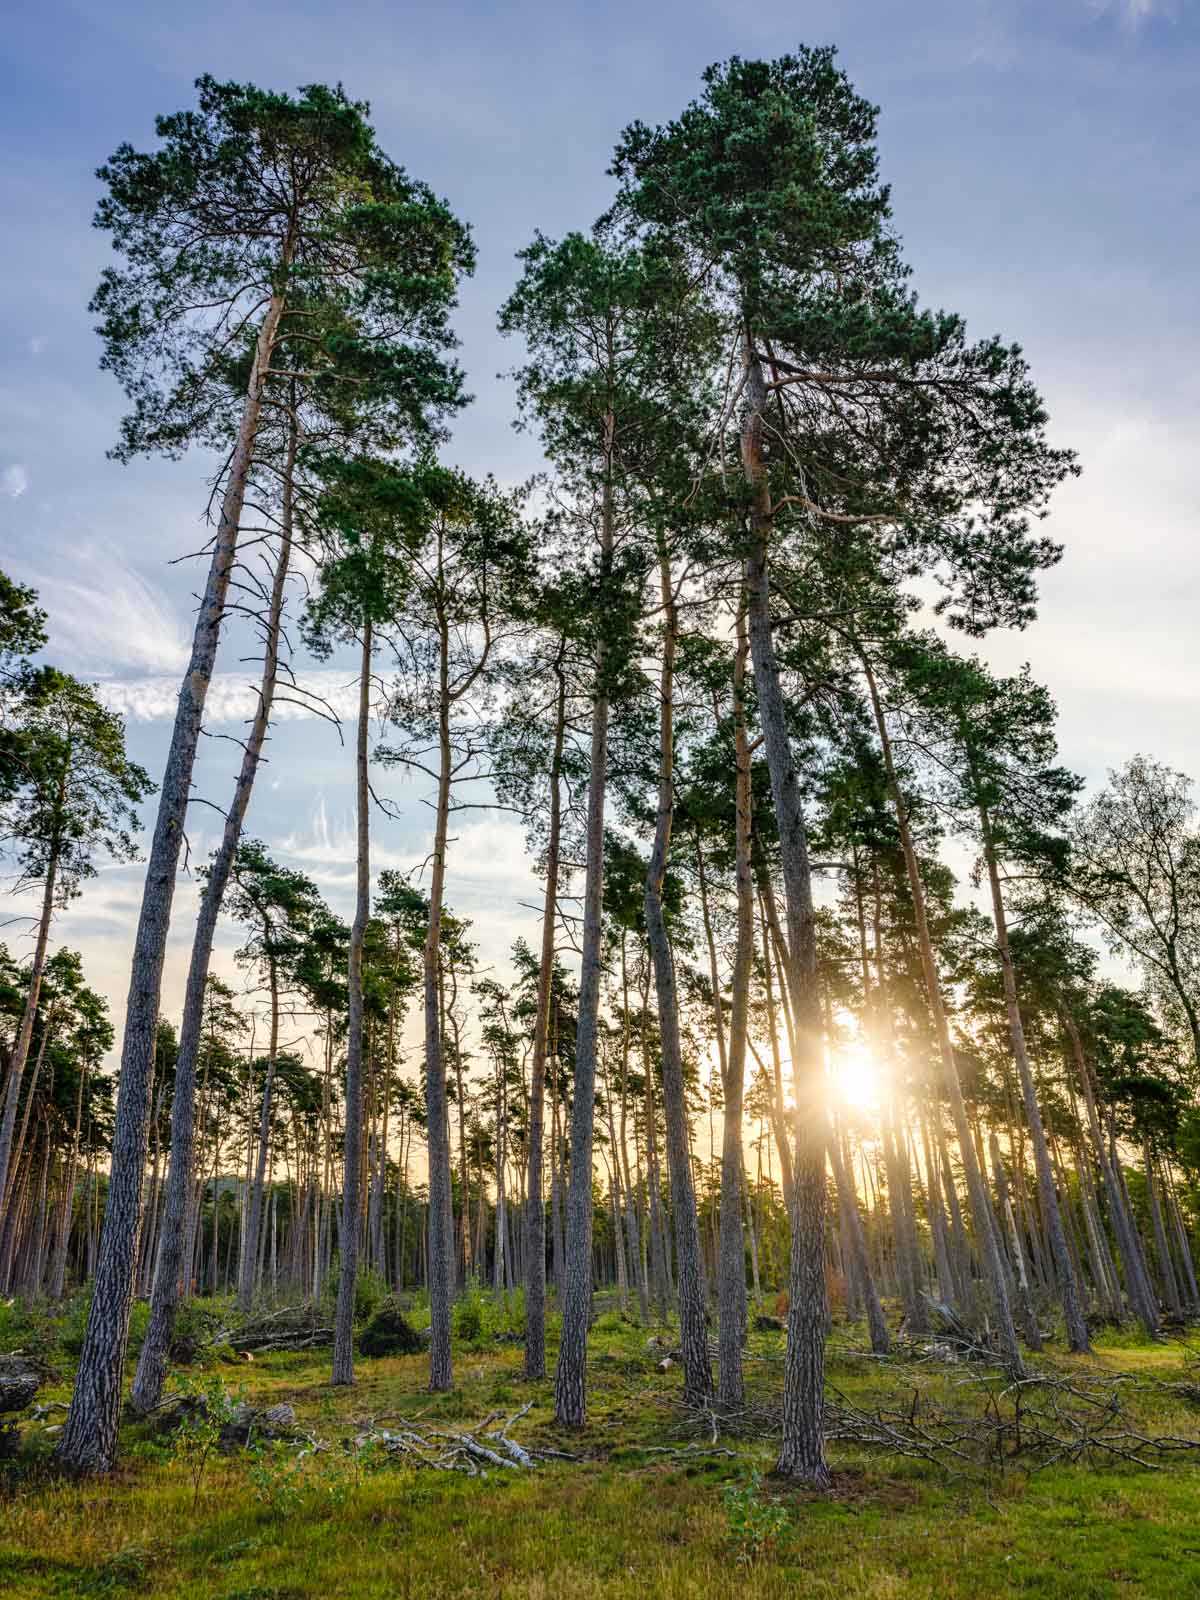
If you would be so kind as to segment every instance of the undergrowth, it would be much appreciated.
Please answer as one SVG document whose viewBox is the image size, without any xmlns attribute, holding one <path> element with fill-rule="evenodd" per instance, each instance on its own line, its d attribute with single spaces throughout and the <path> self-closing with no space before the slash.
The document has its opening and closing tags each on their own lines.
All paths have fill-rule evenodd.
<svg viewBox="0 0 1200 1600">
<path fill-rule="evenodd" d="M 64 1482 L 46 1468 L 55 1414 L 28 1430 L 25 1456 L 0 1500 L 0 1592 L 9 1600 L 136 1595 L 142 1600 L 275 1600 L 493 1596 L 498 1600 L 784 1599 L 905 1600 L 1031 1595 L 1059 1600 L 1200 1596 L 1200 1543 L 1194 1534 L 1200 1470 L 1186 1457 L 1152 1472 L 1127 1463 L 1048 1465 L 975 1477 L 857 1443 L 830 1445 L 834 1490 L 819 1497 L 771 1477 L 777 1445 L 763 1430 L 719 1431 L 717 1442 L 684 1411 L 679 1366 L 660 1372 L 661 1344 L 615 1308 L 602 1306 L 592 1328 L 588 1427 L 566 1435 L 553 1424 L 553 1337 L 545 1382 L 523 1382 L 519 1298 L 499 1303 L 474 1286 L 455 1309 L 455 1390 L 430 1394 L 425 1353 L 360 1360 L 353 1390 L 328 1387 L 329 1350 L 274 1352 L 240 1366 L 201 1362 L 188 1380 L 264 1407 L 287 1401 L 297 1413 L 293 1439 L 252 1441 L 250 1450 L 208 1450 L 198 1478 L 186 1453 L 140 1424 L 126 1424 L 120 1469 L 105 1481 Z M 1099 1334 L 1094 1358 L 1047 1356 L 1037 1366 L 1077 1383 L 1122 1373 L 1122 1401 L 1138 1430 L 1197 1438 L 1193 1353 L 1182 1343 L 1147 1345 Z M 966 1407 L 981 1386 L 967 1365 L 901 1353 L 888 1362 L 869 1359 L 860 1329 L 837 1326 L 828 1352 L 831 1390 L 857 1408 Z M 529 1404 L 512 1437 L 540 1451 L 559 1449 L 575 1458 L 469 1477 L 395 1461 L 371 1434 L 410 1424 L 427 1436 L 479 1429 Z M 0 1311 L 0 1339 L 10 1349 L 36 1334 L 64 1369 L 43 1394 L 69 1395 L 69 1359 L 54 1328 L 8 1306 Z M 779 1395 L 783 1337 L 769 1330 L 751 1333 L 746 1356 L 751 1398 Z M 410 1297 L 404 1312 L 417 1327 L 428 1319 Z"/>
</svg>

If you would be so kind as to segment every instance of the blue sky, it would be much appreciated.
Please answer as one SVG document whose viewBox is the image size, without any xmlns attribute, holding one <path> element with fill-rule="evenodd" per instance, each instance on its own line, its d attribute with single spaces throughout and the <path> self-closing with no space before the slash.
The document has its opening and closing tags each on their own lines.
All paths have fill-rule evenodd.
<svg viewBox="0 0 1200 1600">
<path fill-rule="evenodd" d="M 1200 353 L 1195 317 L 1200 185 L 1195 113 L 1200 89 L 1200 20 L 1192 0 L 976 0 L 624 4 L 279 5 L 218 0 L 193 8 L 113 3 L 23 5 L 5 29 L 0 101 L 0 565 L 39 587 L 51 612 L 53 660 L 94 679 L 129 713 L 130 748 L 158 776 L 200 569 L 172 561 L 201 544 L 207 461 L 109 463 L 123 396 L 98 365 L 86 304 L 108 251 L 89 223 L 98 191 L 92 172 L 121 140 L 149 144 L 154 115 L 187 104 L 200 71 L 281 87 L 336 79 L 371 104 L 383 148 L 446 196 L 475 229 L 480 269 L 464 291 L 458 326 L 475 404 L 460 419 L 448 455 L 468 469 L 516 481 L 538 464 L 534 443 L 512 432 L 511 348 L 495 334 L 495 313 L 514 278 L 514 254 L 537 228 L 552 234 L 588 224 L 610 196 L 604 167 L 623 124 L 672 116 L 695 92 L 702 67 L 729 54 L 772 55 L 805 43 L 835 43 L 857 87 L 881 105 L 881 159 L 921 298 L 963 312 L 976 333 L 998 332 L 1025 345 L 1061 441 L 1078 449 L 1085 474 L 1059 494 L 1049 529 L 1067 555 L 1043 585 L 1042 619 L 1025 635 L 989 640 L 985 653 L 1006 669 L 1028 660 L 1061 701 L 1063 757 L 1092 781 L 1139 749 L 1196 773 L 1197 453 Z M 282 721 L 252 808 L 249 830 L 308 871 L 343 909 L 350 893 L 348 755 L 323 723 Z M 537 888 L 522 859 L 520 832 L 500 818 L 478 817 L 464 828 L 451 863 L 451 901 L 477 921 L 484 961 L 501 962 Z M 59 927 L 121 1013 L 141 876 L 127 869 L 105 871 Z M 379 823 L 377 865 L 412 865 L 425 856 L 427 810 L 410 790 L 404 821 Z M 236 630 L 227 641 L 214 694 L 213 732 L 237 732 L 247 671 Z M 167 1014 L 178 1014 L 195 888 L 182 884 L 163 994 Z M 224 805 L 236 747 L 205 741 L 197 792 Z M 191 828 L 193 859 L 207 851 L 214 818 L 198 810 Z M 225 931 L 216 965 L 229 972 L 236 936 Z"/>
</svg>

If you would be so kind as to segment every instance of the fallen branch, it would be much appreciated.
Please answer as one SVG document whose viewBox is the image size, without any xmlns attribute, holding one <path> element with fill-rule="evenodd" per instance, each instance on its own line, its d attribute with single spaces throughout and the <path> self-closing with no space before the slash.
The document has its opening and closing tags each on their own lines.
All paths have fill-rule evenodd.
<svg viewBox="0 0 1200 1600">
<path fill-rule="evenodd" d="M 1128 1417 L 1126 1397 L 1131 1391 L 1178 1388 L 1121 1374 L 1068 1380 L 1046 1373 L 1011 1382 L 979 1368 L 955 1380 L 954 1386 L 975 1397 L 977 1406 L 943 1403 L 914 1383 L 905 1401 L 867 1408 L 829 1384 L 824 1405 L 824 1431 L 826 1440 L 924 1461 L 956 1476 L 1019 1470 L 1033 1473 L 1054 1465 L 1122 1461 L 1151 1471 L 1175 1458 L 1200 1456 L 1200 1438 L 1143 1432 Z M 691 1406 L 676 1396 L 663 1398 L 684 1411 L 686 1427 L 716 1439 L 718 1426 L 727 1436 L 775 1439 L 782 1433 L 782 1403 L 774 1392 L 731 1411 Z M 687 1446 L 697 1454 L 711 1451 L 711 1446 Z M 662 1447 L 647 1447 L 645 1453 L 665 1452 Z"/>
<path fill-rule="evenodd" d="M 390 1456 L 407 1459 L 418 1466 L 445 1471 L 461 1471 L 471 1476 L 483 1475 L 490 1468 L 511 1471 L 529 1470 L 548 1460 L 574 1460 L 578 1458 L 558 1450 L 520 1444 L 509 1436 L 511 1428 L 529 1412 L 533 1405 L 530 1400 L 497 1428 L 482 1432 L 503 1413 L 491 1413 L 472 1431 L 454 1432 L 424 1425 L 423 1431 L 399 1418 L 401 1426 L 382 1429 L 375 1420 L 369 1420 L 365 1429 L 353 1438 L 353 1449 L 360 1450 L 377 1443 Z M 479 1435 L 495 1444 L 498 1448 L 482 1443 Z"/>
</svg>

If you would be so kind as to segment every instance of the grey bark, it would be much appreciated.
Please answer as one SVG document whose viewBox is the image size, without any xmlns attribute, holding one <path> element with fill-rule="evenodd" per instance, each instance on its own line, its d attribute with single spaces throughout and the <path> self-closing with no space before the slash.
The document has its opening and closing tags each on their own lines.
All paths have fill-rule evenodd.
<svg viewBox="0 0 1200 1600">
<path fill-rule="evenodd" d="M 1159 1313 L 1154 1294 L 1144 1271 L 1134 1223 L 1128 1211 L 1124 1194 L 1109 1158 L 1098 1116 L 1090 1069 L 1083 1052 L 1081 1037 L 1072 1017 L 1064 1011 L 1063 1020 L 1072 1046 L 1077 1073 L 1083 1093 L 1095 1158 L 1099 1166 L 1125 1277 L 1125 1290 L 1131 1307 L 1147 1334 L 1154 1338 L 1159 1330 Z"/>
<path fill-rule="evenodd" d="M 592 1282 L 592 1156 L 602 954 L 604 820 L 607 779 L 609 700 L 606 680 L 607 656 L 602 632 L 597 645 L 595 694 L 593 699 L 586 823 L 587 835 L 575 1076 L 571 1115 L 570 1171 L 567 1195 L 560 1347 L 555 1380 L 556 1419 L 563 1427 L 582 1428 L 586 1419 L 586 1358 Z M 610 408 L 605 419 L 606 468 L 601 513 L 601 559 L 603 576 L 609 575 L 614 545 L 614 512 L 612 479 L 616 419 Z"/>
<path fill-rule="evenodd" d="M 649 859 L 643 899 L 658 1009 L 667 1157 L 675 1235 L 681 1344 L 685 1397 L 696 1403 L 708 1402 L 714 1390 L 708 1353 L 702 1255 L 690 1156 L 675 969 L 662 900 L 674 815 L 674 668 L 678 629 L 673 581 L 666 551 L 660 534 L 659 560 L 664 636 L 660 683 L 659 782 L 655 833 Z"/>
<path fill-rule="evenodd" d="M 526 1197 L 524 1218 L 525 1286 L 526 1312 L 523 1373 L 528 1380 L 545 1378 L 546 1245 L 543 1166 L 545 1086 L 553 976 L 561 838 L 561 773 L 565 733 L 566 679 L 560 663 L 555 665 L 558 681 L 553 749 L 549 778 L 550 807 L 537 1002 L 532 1053 L 528 1132 Z"/>
<path fill-rule="evenodd" d="M 739 605 L 732 696 L 736 765 L 735 820 L 736 934 L 728 1048 L 723 1076 L 723 1117 L 718 1280 L 719 1341 L 718 1348 L 718 1398 L 723 1407 L 739 1407 L 745 1399 L 741 1349 L 746 1333 L 746 1278 L 742 1204 L 744 1176 L 743 1105 L 751 974 L 755 944 L 751 841 L 752 819 L 751 764 L 745 700 L 745 680 L 749 647 L 743 606 Z M 753 1260 L 757 1279 L 757 1251 Z"/>
<path fill-rule="evenodd" d="M 58 848 L 52 845 L 45 879 L 34 953 L 24 1005 L 10 1057 L 3 1107 L 0 1117 L 0 1207 L 7 1227 L 10 1179 L 15 1125 L 22 1083 L 36 1017 L 47 956 L 48 939 L 53 915 L 58 859 Z"/>
<path fill-rule="evenodd" d="M 52 1301 L 60 1301 L 64 1293 L 75 1188 L 79 1155 L 84 1094 L 88 1076 L 89 1064 L 85 1055 L 80 1061 L 75 1116 L 71 1148 L 65 1171 L 50 1278 L 49 1294 Z"/>
<path fill-rule="evenodd" d="M 359 1247 L 363 1129 L 363 1046 L 364 1022 L 363 951 L 370 910 L 370 797 L 368 747 L 373 630 L 370 617 L 363 618 L 356 753 L 356 903 L 348 953 L 348 1019 L 342 1215 L 339 1236 L 340 1265 L 331 1384 L 341 1387 L 354 1383 L 353 1327 Z"/>
<path fill-rule="evenodd" d="M 259 1122 L 252 1181 L 247 1199 L 245 1231 L 238 1290 L 238 1307 L 244 1313 L 248 1312 L 254 1299 L 259 1273 L 259 1249 L 271 1127 L 273 1092 L 278 1050 L 279 1022 L 279 1000 L 278 977 L 275 961 L 272 957 L 269 961 L 270 1009 L 270 1028 L 268 1058 L 259 1113 Z"/>
<path fill-rule="evenodd" d="M 749 494 L 749 546 L 745 564 L 748 628 L 763 739 L 779 833 L 787 912 L 789 1004 L 799 1046 L 795 1059 L 795 1198 L 791 1220 L 788 1327 L 783 1409 L 783 1439 L 777 1470 L 823 1489 L 829 1485 L 822 1428 L 825 1342 L 828 1314 L 824 1259 L 825 1189 L 824 1082 L 811 877 L 803 813 L 773 639 L 767 562 L 773 517 L 763 446 L 766 383 L 747 329 L 742 347 L 746 397 L 740 440 L 743 475 Z"/>
<path fill-rule="evenodd" d="M 449 718 L 448 643 L 444 622 L 440 642 L 439 771 L 432 856 L 429 917 L 424 953 L 424 1011 L 429 1170 L 428 1271 L 431 1316 L 430 1387 L 434 1392 L 451 1389 L 453 1381 L 450 1341 L 453 1282 L 453 1228 L 445 1057 L 441 1009 L 441 935 L 451 778 L 451 751 Z M 464 1183 L 462 1202 L 464 1224 L 467 1212 L 468 1194 Z"/>
<path fill-rule="evenodd" d="M 1048 1233 L 1058 1291 L 1063 1309 L 1069 1349 L 1080 1354 L 1091 1349 L 1076 1276 L 1065 1234 L 1048 1146 L 1026 1045 L 990 815 L 985 805 L 980 805 L 980 817 L 1012 1049 L 1020 1081 L 1024 1111 L 1033 1146 L 1041 1216 Z"/>
<path fill-rule="evenodd" d="M 1000 1208 L 1008 1230 L 1026 1343 L 1031 1350 L 1042 1351 L 1043 1345 L 1034 1306 L 1020 1230 L 1013 1207 L 1006 1174 L 1003 1168 L 998 1138 L 993 1130 L 989 1139 L 991 1161 Z"/>
<path fill-rule="evenodd" d="M 263 390 L 284 300 L 278 291 L 271 298 L 259 332 L 236 444 L 232 455 L 205 592 L 196 621 L 191 658 L 183 680 L 148 863 L 131 969 L 108 1191 L 91 1303 L 70 1411 L 55 1454 L 60 1465 L 72 1471 L 109 1470 L 114 1460 L 140 1223 L 141 1191 L 146 1151 L 150 1084 L 166 942 L 201 719 L 216 654 L 241 519 L 247 478 L 259 425 Z"/>
<path fill-rule="evenodd" d="M 978 1161 L 962 1093 L 928 927 L 923 886 L 909 825 L 907 809 L 896 773 L 888 731 L 873 672 L 866 656 L 861 657 L 880 739 L 888 785 L 899 830 L 914 911 L 922 972 L 934 1021 L 942 1067 L 942 1079 L 949 1098 L 966 1179 L 976 1237 L 1001 1352 L 1013 1376 L 1022 1376 L 1024 1371 L 1010 1305 L 1007 1278 L 988 1193 Z"/>
<path fill-rule="evenodd" d="M 1143 1139 L 1143 1156 L 1146 1187 L 1159 1274 L 1166 1302 L 1170 1310 L 1178 1316 L 1182 1310 L 1182 1301 L 1169 1247 L 1160 1204 L 1157 1184 L 1155 1179 L 1153 1155 L 1148 1134 Z"/>
</svg>

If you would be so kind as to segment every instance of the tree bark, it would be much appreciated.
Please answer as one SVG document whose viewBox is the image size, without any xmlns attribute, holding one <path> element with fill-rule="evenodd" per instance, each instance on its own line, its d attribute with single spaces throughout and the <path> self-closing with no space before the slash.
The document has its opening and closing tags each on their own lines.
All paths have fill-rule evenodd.
<svg viewBox="0 0 1200 1600">
<path fill-rule="evenodd" d="M 275 962 L 272 957 L 269 961 L 270 1010 L 269 1050 L 260 1108 L 259 1125 L 252 1180 L 247 1202 L 244 1245 L 242 1255 L 238 1291 L 238 1310 L 248 1314 L 254 1300 L 259 1272 L 259 1249 L 270 1140 L 273 1092 L 278 1050 L 279 1020 L 279 998 L 278 975 Z"/>
<path fill-rule="evenodd" d="M 1182 1312 L 1182 1303 L 1164 1225 L 1154 1171 L 1153 1154 L 1148 1134 L 1143 1136 L 1143 1156 L 1147 1198 L 1160 1277 L 1164 1298 L 1169 1309 L 1177 1316 Z"/>
<path fill-rule="evenodd" d="M 767 389 L 748 329 L 742 345 L 746 400 L 741 427 L 741 455 L 744 479 L 750 495 L 750 541 L 745 566 L 748 627 L 763 738 L 779 832 L 788 925 L 788 977 L 791 1011 L 799 1048 L 794 1061 L 795 1107 L 794 1203 L 791 1220 L 788 1329 L 783 1408 L 783 1440 L 777 1471 L 824 1489 L 829 1484 L 822 1427 L 825 1342 L 828 1314 L 824 1259 L 825 1189 L 824 1076 L 811 876 L 803 812 L 773 638 L 768 575 L 768 545 L 774 523 L 762 438 Z"/>
<path fill-rule="evenodd" d="M 453 1381 L 450 1340 L 453 1281 L 453 1229 L 445 1057 L 441 1010 L 441 935 L 451 778 L 451 750 L 449 721 L 448 636 L 443 620 L 440 640 L 439 763 L 428 924 L 424 954 L 424 989 L 426 1088 L 429 1165 L 428 1272 L 431 1316 L 430 1387 L 434 1392 L 451 1389 Z M 468 1196 L 465 1186 L 461 1201 L 464 1218 L 467 1212 Z"/>
<path fill-rule="evenodd" d="M 1026 1046 L 991 820 L 986 805 L 980 804 L 979 811 L 1003 983 L 1010 1038 L 1019 1077 L 1026 1119 L 1033 1145 L 1041 1215 L 1048 1234 L 1060 1299 L 1062 1303 L 1069 1349 L 1077 1353 L 1088 1353 L 1091 1348 L 1074 1269 L 1067 1244 L 1047 1141 Z"/>
<path fill-rule="evenodd" d="M 526 1311 L 523 1373 L 529 1381 L 545 1378 L 546 1246 L 543 1165 L 545 1086 L 553 979 L 561 841 L 561 776 L 566 720 L 566 678 L 560 661 L 555 666 L 558 682 L 553 749 L 549 779 L 550 805 L 538 988 L 532 1054 L 527 1153 L 527 1192 L 524 1219 L 525 1286 Z"/>
<path fill-rule="evenodd" d="M 556 1419 L 562 1427 L 581 1428 L 586 1421 L 586 1359 L 592 1283 L 592 1154 L 602 958 L 604 825 L 607 778 L 609 706 L 606 647 L 602 630 L 597 643 L 587 800 L 586 856 L 575 1072 L 571 1114 L 570 1174 L 567 1195 L 560 1347 L 555 1380 Z M 614 548 L 613 454 L 615 446 L 615 417 L 610 408 L 605 423 L 605 472 L 601 512 L 601 596 L 610 573 Z"/>
<path fill-rule="evenodd" d="M 708 1353 L 702 1255 L 689 1150 L 686 1101 L 675 970 L 662 899 L 674 814 L 674 670 L 678 628 L 673 582 L 664 542 L 660 534 L 659 561 L 664 633 L 660 686 L 659 786 L 655 834 L 649 860 L 643 900 L 658 1006 L 666 1143 L 676 1249 L 681 1348 L 685 1398 L 702 1405 L 712 1397 L 713 1385 Z"/>
<path fill-rule="evenodd" d="M 1093 1147 L 1104 1185 L 1125 1277 L 1125 1289 L 1131 1307 L 1148 1335 L 1155 1338 L 1159 1330 L 1159 1313 L 1152 1289 L 1144 1273 L 1134 1223 L 1128 1212 L 1123 1192 L 1110 1162 L 1097 1112 L 1090 1070 L 1083 1052 L 1081 1037 L 1072 1017 L 1064 1011 L 1063 1020 L 1072 1045 L 1078 1077 L 1083 1093 Z"/>
<path fill-rule="evenodd" d="M 922 1284 L 922 1266 L 912 1205 L 910 1174 L 898 1154 L 895 1111 L 900 1092 L 894 1076 L 897 1064 L 893 1016 L 883 949 L 882 898 L 878 860 L 871 861 L 872 876 L 875 983 L 871 985 L 864 900 L 858 871 L 854 876 L 860 962 L 868 1035 L 877 1058 L 884 1064 L 883 1105 L 881 1109 L 881 1138 L 889 1191 L 889 1213 L 906 1328 L 910 1336 L 925 1336 L 929 1331 L 929 1319 Z"/>
<path fill-rule="evenodd" d="M 53 916 L 55 887 L 57 879 L 58 849 L 56 843 L 51 849 L 45 880 L 34 953 L 24 1005 L 10 1057 L 2 1112 L 0 1116 L 0 1211 L 7 1225 L 7 1205 L 15 1126 L 21 1087 L 35 1023 L 46 962 L 49 933 Z"/>
<path fill-rule="evenodd" d="M 1008 1229 L 1017 1282 L 1018 1297 L 1024 1325 L 1026 1344 L 1031 1350 L 1041 1352 L 1043 1345 L 1034 1307 L 1020 1231 L 1013 1208 L 996 1133 L 992 1131 L 989 1139 L 991 1160 L 1000 1208 Z"/>
<path fill-rule="evenodd" d="M 959 1079 L 927 921 L 924 890 L 910 829 L 907 810 L 894 765 L 890 740 L 874 675 L 865 653 L 860 656 L 866 678 L 883 755 L 888 787 L 895 812 L 913 905 L 922 973 L 933 1018 L 943 1070 L 943 1083 L 949 1098 L 966 1179 L 978 1249 L 980 1253 L 1001 1352 L 1014 1377 L 1023 1375 L 1024 1369 L 1011 1310 L 1006 1273 L 987 1190 L 976 1153 Z"/>
<path fill-rule="evenodd" d="M 53 1302 L 61 1301 L 64 1294 L 80 1143 L 84 1095 L 88 1077 L 89 1064 L 85 1053 L 80 1060 L 74 1125 L 70 1153 L 65 1169 L 50 1280 L 49 1295 Z"/>
<path fill-rule="evenodd" d="M 370 908 L 370 797 L 368 751 L 373 630 L 369 615 L 363 620 L 356 756 L 356 904 L 348 954 L 348 1019 L 342 1215 L 339 1237 L 340 1265 L 331 1384 L 344 1387 L 354 1382 L 353 1329 L 359 1246 L 363 1125 L 363 1046 L 364 1024 L 363 953 Z"/>
<path fill-rule="evenodd" d="M 736 932 L 728 1048 L 723 1076 L 723 1114 L 718 1279 L 719 1340 L 718 1345 L 718 1399 L 722 1406 L 737 1408 L 744 1402 L 742 1351 L 747 1321 L 745 1248 L 742 1218 L 744 1082 L 748 1032 L 751 973 L 755 946 L 753 882 L 751 855 L 752 808 L 751 761 L 745 699 L 745 681 L 749 649 L 743 604 L 739 604 L 732 698 L 736 766 L 735 821 Z M 715 1000 L 720 1015 L 719 991 Z"/>
<path fill-rule="evenodd" d="M 235 554 L 247 480 L 259 425 L 263 390 L 283 306 L 283 295 L 273 293 L 259 332 L 236 444 L 232 455 L 205 592 L 196 621 L 191 658 L 183 680 L 148 863 L 132 963 L 124 1033 L 109 1184 L 92 1298 L 70 1411 L 55 1454 L 59 1464 L 71 1471 L 108 1470 L 114 1461 L 140 1222 L 140 1207 L 149 1111 L 149 1085 L 159 1008 L 163 962 L 201 720 L 216 653 Z"/>
</svg>

